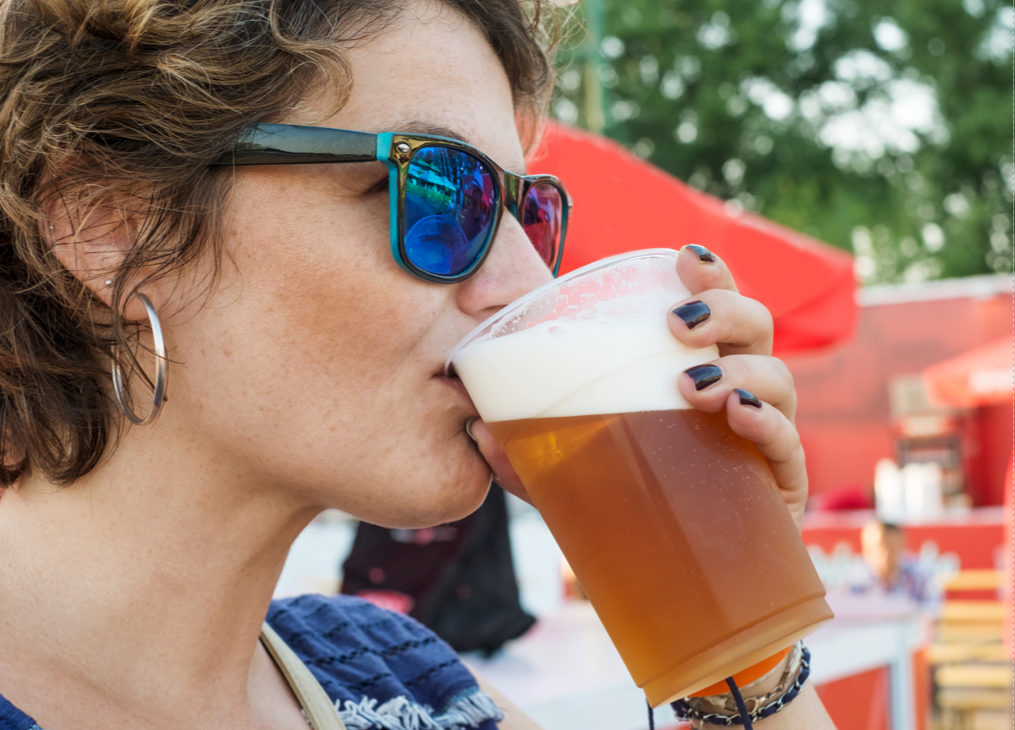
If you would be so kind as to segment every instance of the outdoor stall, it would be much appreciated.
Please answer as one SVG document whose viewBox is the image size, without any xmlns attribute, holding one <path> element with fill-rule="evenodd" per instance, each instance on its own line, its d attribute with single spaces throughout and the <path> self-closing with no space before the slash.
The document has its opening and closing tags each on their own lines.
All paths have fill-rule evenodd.
<svg viewBox="0 0 1015 730">
<path fill-rule="evenodd" d="M 805 519 L 804 538 L 825 584 L 833 591 L 848 592 L 850 571 L 863 564 L 861 530 L 877 517 L 902 524 L 906 549 L 919 570 L 936 584 L 938 597 L 924 607 L 936 623 L 926 652 L 917 652 L 913 675 L 917 682 L 933 677 L 936 709 L 960 723 L 971 723 L 974 715 L 997 718 L 1010 707 L 1011 669 L 1001 641 L 1009 642 L 1012 622 L 1011 575 L 1011 445 L 1013 377 L 1011 335 L 1006 335 L 943 358 L 923 355 L 925 366 L 914 375 L 895 375 L 884 379 L 891 404 L 891 432 L 899 467 L 883 459 L 873 470 L 877 510 L 815 511 Z M 945 338 L 934 338 L 931 313 L 943 303 L 975 310 L 991 303 L 994 295 L 973 300 L 952 296 L 943 301 L 935 297 L 864 310 L 862 320 L 875 312 L 880 315 L 882 336 L 889 334 L 890 315 L 905 313 L 910 339 L 947 344 Z M 888 348 L 878 367 L 907 367 Z M 1002 484 L 1007 483 L 1005 505 L 1001 505 Z M 834 500 L 818 500 L 819 506 L 828 508 Z M 866 464 L 872 466 L 876 456 L 867 456 Z M 861 341 L 869 330 L 861 325 Z M 909 367 L 920 363 L 918 353 Z"/>
</svg>

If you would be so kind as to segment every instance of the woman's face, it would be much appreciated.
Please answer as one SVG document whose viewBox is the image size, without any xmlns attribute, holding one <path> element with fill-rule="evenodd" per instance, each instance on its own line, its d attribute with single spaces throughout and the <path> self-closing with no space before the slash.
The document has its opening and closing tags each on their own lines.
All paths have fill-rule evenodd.
<svg viewBox="0 0 1015 730">
<path fill-rule="evenodd" d="M 387 175 L 381 164 L 258 167 L 238 169 L 223 220 L 228 256 L 221 285 L 196 315 L 174 317 L 169 335 L 174 349 L 170 398 L 158 427 L 167 419 L 189 432 L 196 448 L 209 450 L 255 488 L 290 490 L 296 503 L 340 508 L 369 521 L 390 526 L 425 526 L 462 517 L 480 503 L 488 486 L 489 470 L 463 429 L 468 418 L 477 414 L 463 390 L 443 376 L 443 363 L 455 343 L 498 308 L 551 278 L 515 219 L 504 215 L 489 258 L 477 274 L 457 286 L 423 283 L 400 270 L 389 251 Z M 458 137 L 480 148 L 507 170 L 525 171 L 508 80 L 495 54 L 477 29 L 443 4 L 426 2 L 410 7 L 376 39 L 350 51 L 355 86 L 347 105 L 331 119 L 310 121 L 321 126 L 366 131 L 430 132 Z M 283 121 L 308 124 L 307 115 Z"/>
</svg>

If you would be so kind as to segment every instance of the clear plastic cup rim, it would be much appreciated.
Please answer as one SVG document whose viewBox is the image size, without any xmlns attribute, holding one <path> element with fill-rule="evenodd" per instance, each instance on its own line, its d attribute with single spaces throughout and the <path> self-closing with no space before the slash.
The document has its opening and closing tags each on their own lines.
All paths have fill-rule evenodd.
<svg viewBox="0 0 1015 730">
<path fill-rule="evenodd" d="M 473 341 L 475 337 L 498 320 L 528 305 L 532 300 L 570 280 L 602 268 L 607 268 L 618 262 L 632 259 L 656 257 L 677 258 L 679 251 L 666 248 L 655 248 L 627 252 L 596 261 L 570 272 L 537 288 L 506 306 L 482 322 L 457 343 L 446 360 L 444 369 L 445 375 L 450 376 L 453 360 L 460 350 Z"/>
</svg>

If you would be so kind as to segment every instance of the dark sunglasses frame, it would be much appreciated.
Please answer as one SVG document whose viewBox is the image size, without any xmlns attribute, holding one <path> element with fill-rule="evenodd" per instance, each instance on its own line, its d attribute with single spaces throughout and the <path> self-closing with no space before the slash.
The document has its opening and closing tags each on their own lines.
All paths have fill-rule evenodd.
<svg viewBox="0 0 1015 730">
<path fill-rule="evenodd" d="M 523 204 L 532 187 L 541 183 L 552 185 L 560 192 L 562 201 L 560 238 L 553 261 L 547 263 L 555 277 L 559 271 L 572 201 L 560 180 L 550 175 L 518 175 L 506 171 L 479 150 L 458 140 L 432 135 L 392 133 L 377 134 L 323 127 L 262 123 L 253 126 L 232 149 L 214 162 L 212 166 L 242 166 L 288 164 L 324 164 L 381 161 L 389 171 L 390 217 L 390 239 L 392 255 L 400 267 L 411 275 L 429 282 L 452 284 L 467 279 L 479 269 L 489 253 L 505 208 L 522 223 Z M 450 276 L 431 273 L 413 264 L 405 253 L 405 197 L 410 163 L 418 150 L 428 147 L 443 147 L 460 151 L 481 161 L 493 174 L 497 195 L 489 234 L 474 262 L 464 271 Z"/>
</svg>

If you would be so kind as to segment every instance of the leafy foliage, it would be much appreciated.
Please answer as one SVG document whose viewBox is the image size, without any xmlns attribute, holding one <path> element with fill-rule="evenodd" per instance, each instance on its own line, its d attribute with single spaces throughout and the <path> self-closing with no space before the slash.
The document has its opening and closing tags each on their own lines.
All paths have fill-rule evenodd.
<svg viewBox="0 0 1015 730">
<path fill-rule="evenodd" d="M 554 111 L 564 121 L 595 126 L 596 76 L 602 86 L 607 134 L 694 186 L 857 254 L 858 274 L 871 283 L 1012 271 L 1012 109 L 1012 49 L 1015 9 L 999 0 L 597 0 L 584 0 L 583 11 L 603 27 L 601 43 L 578 42 L 562 56 L 565 66 Z"/>
</svg>

